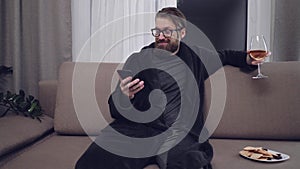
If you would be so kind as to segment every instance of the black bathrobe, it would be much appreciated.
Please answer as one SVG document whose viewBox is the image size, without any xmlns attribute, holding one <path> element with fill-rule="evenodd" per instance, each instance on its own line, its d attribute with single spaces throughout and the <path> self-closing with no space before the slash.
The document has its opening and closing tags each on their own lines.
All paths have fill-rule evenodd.
<svg viewBox="0 0 300 169">
<path fill-rule="evenodd" d="M 144 81 L 145 87 L 130 100 L 123 94 L 118 86 L 108 100 L 111 115 L 115 120 L 109 126 L 102 130 L 102 132 L 90 146 L 77 163 L 76 169 L 141 169 L 150 164 L 155 164 L 159 165 L 161 169 L 165 168 L 170 169 L 190 169 L 211 168 L 210 162 L 213 156 L 213 150 L 208 140 L 208 137 L 200 138 L 199 135 L 205 133 L 203 114 L 204 82 L 208 77 L 222 66 L 227 64 L 248 70 L 252 70 L 256 67 L 250 66 L 246 63 L 246 52 L 230 51 L 213 52 L 199 47 L 190 47 L 181 42 L 177 55 L 172 55 L 168 52 L 154 48 L 154 43 L 142 49 L 141 52 L 131 55 L 126 62 L 123 69 L 130 69 L 133 73 L 134 79 L 138 78 Z M 141 139 L 156 138 L 149 141 L 145 141 L 142 145 L 132 140 L 127 140 L 117 135 L 127 136 L 131 138 Z M 146 116 L 153 114 L 153 116 Z"/>
</svg>

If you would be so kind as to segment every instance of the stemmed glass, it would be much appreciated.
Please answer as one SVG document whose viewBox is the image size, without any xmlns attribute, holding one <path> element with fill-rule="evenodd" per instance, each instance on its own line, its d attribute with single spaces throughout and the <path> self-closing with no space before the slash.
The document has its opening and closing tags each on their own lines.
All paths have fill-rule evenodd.
<svg viewBox="0 0 300 169">
<path fill-rule="evenodd" d="M 262 35 L 255 35 L 257 36 L 252 36 L 251 40 L 249 54 L 250 52 L 250 57 L 255 60 L 258 61 L 264 60 L 268 53 L 267 47 L 264 36 Z M 256 79 L 267 78 L 268 76 L 263 75 L 261 72 L 261 68 L 260 68 L 261 63 L 258 63 L 258 74 L 251 78 Z"/>
</svg>

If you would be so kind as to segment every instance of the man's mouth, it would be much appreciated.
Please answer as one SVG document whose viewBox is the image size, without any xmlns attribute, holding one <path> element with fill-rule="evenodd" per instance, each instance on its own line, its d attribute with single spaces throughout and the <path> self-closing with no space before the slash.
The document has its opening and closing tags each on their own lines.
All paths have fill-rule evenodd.
<svg viewBox="0 0 300 169">
<path fill-rule="evenodd" d="M 169 42 L 167 41 L 158 41 L 157 44 L 161 46 L 165 46 L 169 44 Z"/>
<path fill-rule="evenodd" d="M 168 44 L 168 42 L 159 42 L 158 45 L 164 46 Z"/>
</svg>

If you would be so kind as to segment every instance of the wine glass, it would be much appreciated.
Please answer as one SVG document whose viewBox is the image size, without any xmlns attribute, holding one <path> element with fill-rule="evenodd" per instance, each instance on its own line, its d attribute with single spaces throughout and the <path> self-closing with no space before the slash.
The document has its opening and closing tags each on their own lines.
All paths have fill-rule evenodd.
<svg viewBox="0 0 300 169">
<path fill-rule="evenodd" d="M 255 35 L 257 36 L 252 36 L 251 40 L 249 54 L 250 52 L 250 57 L 255 60 L 258 61 L 264 60 L 268 53 L 267 47 L 264 36 L 262 35 Z M 261 72 L 261 63 L 258 63 L 258 74 L 251 78 L 256 79 L 267 78 L 268 76 L 263 75 Z"/>
</svg>

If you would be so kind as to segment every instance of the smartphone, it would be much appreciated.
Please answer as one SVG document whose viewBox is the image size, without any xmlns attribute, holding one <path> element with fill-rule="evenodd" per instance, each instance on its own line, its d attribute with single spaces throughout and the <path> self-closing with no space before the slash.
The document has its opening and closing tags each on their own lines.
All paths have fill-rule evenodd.
<svg viewBox="0 0 300 169">
<path fill-rule="evenodd" d="M 122 79 L 124 79 L 130 76 L 133 77 L 133 74 L 131 70 L 117 70 L 117 72 Z"/>
</svg>

